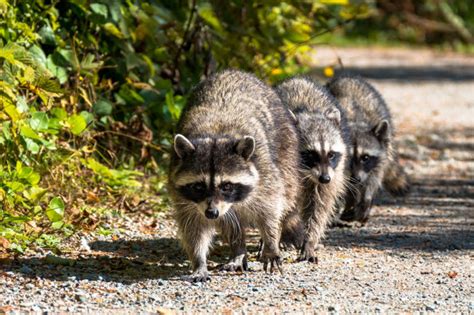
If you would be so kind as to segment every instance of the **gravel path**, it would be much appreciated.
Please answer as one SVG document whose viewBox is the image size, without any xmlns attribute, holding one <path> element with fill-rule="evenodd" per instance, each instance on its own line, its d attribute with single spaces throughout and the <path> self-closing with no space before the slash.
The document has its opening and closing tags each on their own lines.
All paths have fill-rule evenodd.
<svg viewBox="0 0 474 315">
<path fill-rule="evenodd" d="M 319 251 L 319 265 L 294 262 L 296 252 L 286 252 L 284 275 L 263 273 L 261 264 L 254 261 L 258 236 L 252 235 L 249 247 L 252 254 L 250 266 L 253 271 L 242 274 L 213 271 L 211 283 L 193 285 L 180 279 L 188 273 L 189 267 L 176 239 L 174 224 L 167 214 L 160 213 L 149 216 L 135 213 L 112 223 L 117 232 L 109 236 L 79 235 L 72 240 L 75 250 L 63 253 L 60 257 L 49 253 L 39 253 L 22 257 L 0 259 L 0 312 L 92 312 L 96 311 L 134 313 L 138 311 L 168 314 L 177 311 L 200 312 L 292 312 L 296 311 L 355 312 L 387 312 L 414 311 L 474 313 L 474 59 L 454 54 L 440 55 L 426 50 L 380 49 L 342 49 L 318 48 L 313 59 L 318 61 L 318 66 L 334 63 L 338 55 L 346 68 L 365 75 L 382 93 L 391 107 L 397 124 L 403 161 L 412 177 L 414 184 L 412 193 L 405 199 L 395 199 L 382 193 L 378 201 L 372 218 L 366 226 L 359 228 L 332 229 Z M 210 266 L 215 267 L 224 261 L 228 253 L 226 247 L 218 241 L 210 259 Z"/>
</svg>

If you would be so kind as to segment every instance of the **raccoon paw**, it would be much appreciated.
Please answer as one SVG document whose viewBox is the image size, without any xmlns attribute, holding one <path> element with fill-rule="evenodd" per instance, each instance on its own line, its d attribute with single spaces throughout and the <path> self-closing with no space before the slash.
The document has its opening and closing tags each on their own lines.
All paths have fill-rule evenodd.
<svg viewBox="0 0 474 315">
<path fill-rule="evenodd" d="M 220 269 L 222 271 L 229 271 L 233 272 L 238 271 L 244 272 L 249 270 L 248 268 L 247 259 L 246 255 L 242 255 L 236 257 L 232 259 L 227 263 L 221 266 Z"/>
<path fill-rule="evenodd" d="M 282 265 L 282 260 L 280 256 L 276 255 L 272 256 L 266 255 L 264 254 L 262 257 L 263 266 L 263 270 L 266 272 L 270 271 L 272 274 L 274 271 L 276 267 L 280 273 L 283 274 Z M 267 268 L 270 267 L 270 269 Z"/>
<path fill-rule="evenodd" d="M 345 221 L 341 219 L 336 219 L 331 223 L 330 228 L 353 228 L 357 226 L 357 224 L 358 223 Z"/>
<path fill-rule="evenodd" d="M 351 209 L 346 210 L 341 214 L 340 219 L 340 220 L 348 222 L 351 222 L 356 221 L 356 214 L 353 208 Z"/>
<path fill-rule="evenodd" d="M 309 261 L 307 262 L 318 264 L 318 259 L 316 255 L 315 250 L 311 248 L 307 245 L 305 245 L 301 252 L 299 256 L 298 261 Z"/>
<path fill-rule="evenodd" d="M 190 275 L 184 278 L 187 280 L 187 281 L 195 283 L 199 282 L 203 282 L 210 281 L 211 279 L 207 270 L 197 270 Z"/>
<path fill-rule="evenodd" d="M 303 253 L 299 255 L 298 261 L 303 262 L 301 261 L 306 261 L 311 263 L 318 264 L 318 257 L 313 253 L 314 254 L 307 253 Z"/>
</svg>

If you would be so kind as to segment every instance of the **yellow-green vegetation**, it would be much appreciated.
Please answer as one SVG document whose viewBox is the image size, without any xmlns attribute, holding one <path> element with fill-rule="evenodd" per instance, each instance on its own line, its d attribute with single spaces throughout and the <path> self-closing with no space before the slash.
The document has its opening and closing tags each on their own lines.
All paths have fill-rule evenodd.
<svg viewBox="0 0 474 315">
<path fill-rule="evenodd" d="M 367 13 L 367 4 L 351 4 L 347 1 L 250 1 L 232 0 L 227 2 L 191 0 L 187 1 L 90 1 L 80 0 L 58 1 L 0 1 L 0 251 L 23 251 L 37 246 L 55 248 L 61 239 L 78 231 L 95 229 L 106 212 L 118 214 L 145 199 L 152 200 L 146 205 L 156 210 L 166 207 L 166 193 L 164 189 L 167 155 L 171 135 L 190 88 L 204 76 L 220 68 L 235 67 L 255 72 L 261 77 L 271 81 L 305 70 L 299 62 L 316 37 Z"/>
</svg>

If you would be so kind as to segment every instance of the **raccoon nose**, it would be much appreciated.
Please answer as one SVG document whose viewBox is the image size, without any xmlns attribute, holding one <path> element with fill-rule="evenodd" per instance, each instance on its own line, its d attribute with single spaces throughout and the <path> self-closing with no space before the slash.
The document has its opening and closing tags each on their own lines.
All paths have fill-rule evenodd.
<svg viewBox="0 0 474 315">
<path fill-rule="evenodd" d="M 214 219 L 218 218 L 219 214 L 219 213 L 218 209 L 214 208 L 208 208 L 205 212 L 205 216 L 209 219 Z"/>
<path fill-rule="evenodd" d="M 326 184 L 330 182 L 331 181 L 331 177 L 327 174 L 324 174 L 319 177 L 319 182 L 323 184 Z"/>
</svg>

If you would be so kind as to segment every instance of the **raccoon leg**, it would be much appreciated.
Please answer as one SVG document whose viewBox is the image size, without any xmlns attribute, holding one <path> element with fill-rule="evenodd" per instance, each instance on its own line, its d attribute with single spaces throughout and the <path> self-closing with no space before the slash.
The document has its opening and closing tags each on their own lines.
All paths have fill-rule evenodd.
<svg viewBox="0 0 474 315">
<path fill-rule="evenodd" d="M 354 208 L 354 220 L 360 222 L 364 224 L 368 221 L 372 207 L 373 199 L 377 191 L 380 186 L 379 182 L 375 181 L 369 181 L 366 188 L 362 198 L 359 202 Z"/>
<path fill-rule="evenodd" d="M 328 200 L 322 201 L 320 196 L 311 196 L 312 201 L 303 209 L 303 219 L 306 225 L 305 234 L 305 240 L 300 254 L 299 261 L 306 261 L 315 263 L 319 263 L 315 251 L 316 246 L 324 236 L 325 231 L 331 220 L 334 209 L 335 200 Z"/>
<path fill-rule="evenodd" d="M 226 240 L 229 244 L 231 249 L 231 254 L 232 256 L 228 263 L 225 264 L 219 269 L 229 271 L 248 271 L 247 257 L 245 228 L 239 225 L 231 224 L 231 225 L 224 223 L 222 227 L 223 234 Z"/>
<path fill-rule="evenodd" d="M 263 248 L 261 256 L 261 261 L 264 263 L 263 268 L 266 273 L 268 270 L 268 266 L 270 266 L 270 272 L 273 272 L 275 267 L 282 273 L 280 252 L 279 249 L 280 236 L 281 232 L 280 221 L 280 217 L 277 213 L 282 213 L 282 211 L 277 211 L 268 209 L 261 211 L 262 215 L 257 218 L 257 225 L 261 235 L 263 242 Z"/>
<path fill-rule="evenodd" d="M 295 209 L 294 209 L 284 218 L 282 228 L 282 232 L 280 242 L 285 250 L 293 248 L 297 249 L 301 248 L 304 242 L 304 226 L 301 217 L 300 213 Z"/>
<path fill-rule="evenodd" d="M 212 239 L 215 233 L 215 229 L 213 227 L 201 222 L 200 223 L 198 218 L 189 218 L 182 223 L 178 216 L 178 222 L 182 244 L 192 264 L 193 272 L 191 275 L 184 278 L 192 282 L 204 282 L 210 280 L 210 279 L 207 267 L 207 256 Z"/>
</svg>

